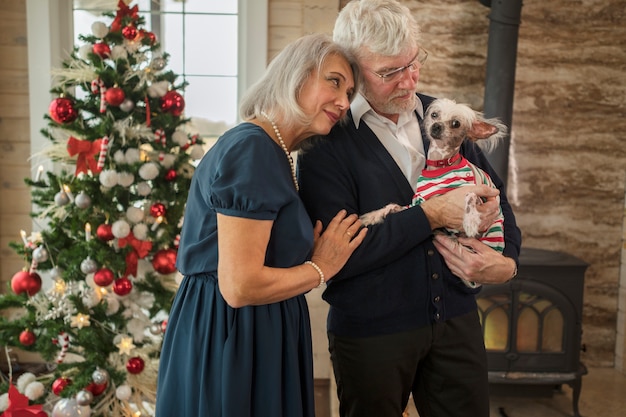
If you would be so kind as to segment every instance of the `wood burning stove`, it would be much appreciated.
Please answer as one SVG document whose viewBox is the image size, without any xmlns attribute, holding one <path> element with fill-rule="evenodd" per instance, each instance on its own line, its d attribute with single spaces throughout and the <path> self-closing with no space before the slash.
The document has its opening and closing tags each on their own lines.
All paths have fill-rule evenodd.
<svg viewBox="0 0 626 417">
<path fill-rule="evenodd" d="M 488 357 L 489 381 L 498 392 L 525 393 L 531 395 L 550 395 L 555 387 L 566 383 L 572 387 L 574 416 L 579 417 L 578 402 L 582 385 L 582 376 L 588 372 L 580 359 L 582 327 L 582 314 L 585 271 L 588 265 L 581 260 L 565 253 L 522 247 L 518 277 L 505 284 L 484 286 L 477 298 Z"/>
</svg>

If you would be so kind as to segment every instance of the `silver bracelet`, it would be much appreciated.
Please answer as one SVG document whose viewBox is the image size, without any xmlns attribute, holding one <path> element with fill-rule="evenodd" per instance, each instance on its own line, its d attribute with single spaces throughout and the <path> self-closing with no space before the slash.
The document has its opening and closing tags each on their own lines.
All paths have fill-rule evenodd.
<svg viewBox="0 0 626 417">
<path fill-rule="evenodd" d="M 318 288 L 325 284 L 325 277 L 323 272 L 319 266 L 315 263 L 311 261 L 305 261 L 304 263 L 309 265 L 313 267 L 317 272 L 319 274 L 320 280 L 319 285 L 316 287 Z"/>
</svg>

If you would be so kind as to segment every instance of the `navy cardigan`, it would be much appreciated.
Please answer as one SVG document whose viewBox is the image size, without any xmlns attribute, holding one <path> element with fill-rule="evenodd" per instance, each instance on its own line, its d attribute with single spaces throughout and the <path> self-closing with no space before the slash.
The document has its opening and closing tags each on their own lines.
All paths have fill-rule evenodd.
<svg viewBox="0 0 626 417">
<path fill-rule="evenodd" d="M 327 327 L 329 332 L 340 336 L 363 337 L 406 331 L 462 315 L 476 309 L 475 295 L 480 289 L 470 289 L 451 273 L 433 245 L 431 227 L 420 205 L 389 216 L 382 224 L 370 226 L 367 237 L 338 275 L 329 282 L 322 296 L 330 305 Z M 301 196 L 312 220 L 321 220 L 326 226 L 341 208 L 359 215 L 382 207 L 389 203 L 410 204 L 416 184 L 410 184 L 390 155 L 364 121 L 357 130 L 350 114 L 347 121 L 335 126 L 328 136 L 314 139 L 308 148 L 299 153 L 298 170 Z M 517 264 L 521 241 L 521 234 L 505 194 L 504 186 L 480 149 L 466 140 L 460 151 L 466 158 L 486 171 L 499 189 L 504 217 L 505 245 L 504 255 L 513 258 Z M 418 94 L 426 109 L 434 98 Z M 424 137 L 422 119 L 418 116 Z"/>
</svg>

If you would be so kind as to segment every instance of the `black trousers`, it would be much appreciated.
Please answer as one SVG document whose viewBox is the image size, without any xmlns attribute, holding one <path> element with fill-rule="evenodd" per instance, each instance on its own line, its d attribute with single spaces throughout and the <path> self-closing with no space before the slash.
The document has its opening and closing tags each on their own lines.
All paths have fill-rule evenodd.
<svg viewBox="0 0 626 417">
<path fill-rule="evenodd" d="M 477 311 L 466 315 L 407 332 L 368 338 L 355 338 L 339 337 L 329 333 L 329 349 L 334 370 L 340 406 L 340 417 L 401 417 L 412 392 L 420 417 L 489 417 L 489 401 L 487 363 L 481 327 Z"/>
</svg>

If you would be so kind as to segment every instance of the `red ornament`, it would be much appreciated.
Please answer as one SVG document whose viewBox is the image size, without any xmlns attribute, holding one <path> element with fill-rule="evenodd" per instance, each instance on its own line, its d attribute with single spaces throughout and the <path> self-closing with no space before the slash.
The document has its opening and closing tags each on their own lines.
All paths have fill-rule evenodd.
<svg viewBox="0 0 626 417">
<path fill-rule="evenodd" d="M 142 39 L 148 39 L 148 41 L 150 45 L 154 45 L 157 41 L 156 36 L 153 32 L 149 32 L 143 29 L 142 28 L 139 32 L 139 36 L 140 35 Z"/>
<path fill-rule="evenodd" d="M 41 277 L 35 272 L 31 272 L 23 270 L 14 275 L 11 280 L 11 288 L 15 294 L 19 295 L 25 292 L 30 296 L 35 295 L 41 289 L 42 283 Z"/>
<path fill-rule="evenodd" d="M 95 43 L 93 47 L 93 51 L 94 53 L 102 58 L 105 58 L 111 55 L 111 50 L 109 46 L 105 43 Z"/>
<path fill-rule="evenodd" d="M 64 389 L 65 388 L 72 383 L 71 379 L 66 378 L 64 377 L 60 377 L 53 382 L 52 386 L 52 390 L 56 395 L 60 395 L 61 393 Z"/>
<path fill-rule="evenodd" d="M 91 392 L 94 396 L 98 396 L 102 394 L 106 389 L 108 385 L 108 381 L 100 384 L 95 384 L 97 383 L 93 382 L 91 383 L 85 387 L 86 390 Z"/>
<path fill-rule="evenodd" d="M 118 106 L 123 103 L 126 97 L 124 92 L 121 88 L 117 87 L 113 87 L 106 90 L 104 97 L 107 103 L 113 106 Z"/>
<path fill-rule="evenodd" d="M 127 361 L 126 368 L 129 373 L 134 374 L 138 374 L 142 372 L 145 366 L 145 364 L 144 360 L 140 357 L 132 357 Z"/>
<path fill-rule="evenodd" d="M 177 92 L 173 90 L 167 92 L 160 100 L 160 107 L 163 112 L 167 112 L 171 114 L 176 117 L 181 115 L 185 107 L 185 101 L 182 95 Z"/>
<path fill-rule="evenodd" d="M 122 29 L 122 34 L 125 38 L 129 40 L 133 40 L 137 37 L 138 33 L 138 31 L 134 26 L 130 25 L 128 25 Z"/>
<path fill-rule="evenodd" d="M 19 337 L 19 340 L 21 344 L 25 346 L 29 346 L 33 345 L 36 341 L 36 337 L 34 333 L 32 331 L 28 330 L 23 330 L 25 331 L 22 331 Z"/>
<path fill-rule="evenodd" d="M 113 282 L 115 278 L 113 273 L 110 269 L 106 268 L 102 268 L 95 272 L 93 277 L 94 281 L 98 286 L 105 287 L 109 285 Z"/>
<path fill-rule="evenodd" d="M 152 263 L 155 270 L 161 274 L 168 274 L 172 273 L 176 271 L 176 261 L 177 251 L 174 249 L 164 249 L 156 252 L 153 258 Z"/>
<path fill-rule="evenodd" d="M 117 295 L 122 296 L 128 295 L 132 290 L 133 286 L 132 282 L 127 278 L 123 277 L 116 280 L 113 286 L 113 290 Z"/>
<path fill-rule="evenodd" d="M 164 204 L 160 203 L 156 203 L 151 206 L 150 211 L 151 216 L 155 218 L 160 217 L 165 215 L 166 209 Z"/>
<path fill-rule="evenodd" d="M 96 233 L 97 237 L 101 240 L 106 242 L 114 239 L 114 236 L 112 232 L 112 226 L 109 224 L 102 224 L 98 226 Z"/>
<path fill-rule="evenodd" d="M 168 321 L 167 320 L 163 320 L 165 321 L 162 321 L 161 325 L 161 329 L 163 333 L 165 333 L 167 326 Z"/>
<path fill-rule="evenodd" d="M 49 113 L 52 119 L 59 124 L 70 123 L 75 120 L 78 116 L 78 114 L 71 99 L 64 97 L 60 97 L 55 99 L 50 103 L 49 108 Z"/>
<path fill-rule="evenodd" d="M 177 174 L 176 170 L 172 169 L 169 169 L 165 175 L 165 180 L 170 181 L 176 180 Z"/>
</svg>

